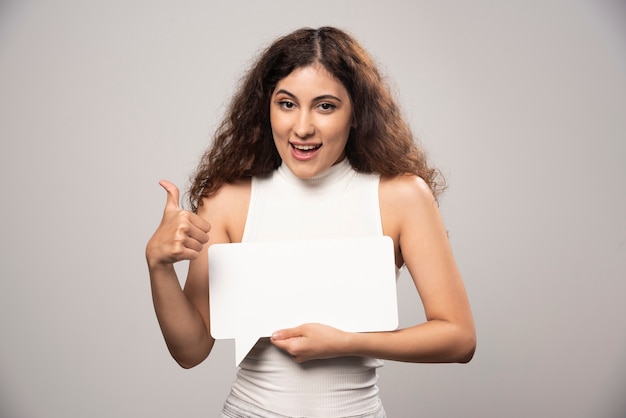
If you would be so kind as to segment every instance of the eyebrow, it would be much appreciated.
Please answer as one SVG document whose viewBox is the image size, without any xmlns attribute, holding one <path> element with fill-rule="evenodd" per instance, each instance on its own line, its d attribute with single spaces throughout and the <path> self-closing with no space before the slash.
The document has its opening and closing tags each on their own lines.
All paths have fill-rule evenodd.
<svg viewBox="0 0 626 418">
<path fill-rule="evenodd" d="M 326 94 L 315 97 L 312 101 L 316 101 L 330 99 L 336 100 L 340 102 L 342 102 L 343 101 L 339 98 L 333 95 L 329 94 Z M 276 91 L 275 96 L 280 94 L 284 94 L 289 96 L 295 99 L 297 99 L 297 97 L 292 93 L 286 90 L 282 89 Z"/>
</svg>

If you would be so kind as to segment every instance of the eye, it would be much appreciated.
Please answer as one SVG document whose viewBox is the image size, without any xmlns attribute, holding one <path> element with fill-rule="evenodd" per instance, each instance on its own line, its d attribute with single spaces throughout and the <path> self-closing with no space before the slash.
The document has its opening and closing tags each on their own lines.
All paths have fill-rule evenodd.
<svg viewBox="0 0 626 418">
<path fill-rule="evenodd" d="M 295 103 L 292 102 L 288 100 L 282 100 L 278 102 L 278 105 L 282 108 L 287 109 L 291 109 L 295 108 Z"/>
<path fill-rule="evenodd" d="M 328 102 L 323 102 L 318 105 L 318 107 L 321 111 L 326 112 L 330 112 L 336 108 L 336 105 L 333 104 Z"/>
</svg>

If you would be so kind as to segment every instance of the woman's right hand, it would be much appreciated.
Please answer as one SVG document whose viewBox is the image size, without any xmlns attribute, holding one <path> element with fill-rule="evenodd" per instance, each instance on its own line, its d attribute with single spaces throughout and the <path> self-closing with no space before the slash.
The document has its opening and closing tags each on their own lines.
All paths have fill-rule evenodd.
<svg viewBox="0 0 626 418">
<path fill-rule="evenodd" d="M 146 257 L 149 268 L 156 268 L 164 266 L 169 266 L 178 261 L 195 259 L 209 239 L 210 224 L 204 219 L 198 215 L 179 207 L 179 189 L 172 183 L 162 179 L 159 183 L 167 192 L 167 199 L 161 223 L 148 242 L 146 249 Z"/>
</svg>

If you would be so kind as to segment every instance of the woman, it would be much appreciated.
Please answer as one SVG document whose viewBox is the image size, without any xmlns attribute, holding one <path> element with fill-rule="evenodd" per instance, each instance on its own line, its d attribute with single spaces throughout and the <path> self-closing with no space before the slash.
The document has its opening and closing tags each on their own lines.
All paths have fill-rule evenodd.
<svg viewBox="0 0 626 418">
<path fill-rule="evenodd" d="M 381 366 L 381 359 L 410 362 L 469 362 L 475 349 L 475 329 L 466 293 L 435 200 L 442 187 L 436 170 L 429 166 L 367 52 L 347 33 L 331 27 L 298 30 L 275 41 L 258 59 L 246 76 L 199 167 L 190 190 L 191 212 L 178 208 L 179 191 L 172 183 L 161 181 L 168 194 L 162 222 L 146 246 L 155 309 L 165 340 L 174 359 L 184 368 L 193 367 L 208 357 L 214 342 L 210 332 L 207 273 L 208 269 L 207 248 L 215 243 L 308 238 L 386 236 L 393 238 L 397 268 L 407 266 L 422 300 L 427 322 L 391 332 L 350 333 L 321 324 L 306 324 L 290 329 L 278 330 L 269 338 L 260 340 L 243 362 L 223 411 L 225 417 L 274 417 L 297 416 L 324 417 L 385 417 L 376 386 L 376 368 Z M 173 264 L 181 260 L 191 260 L 184 290 L 180 287 Z M 313 255 L 303 254 L 303 263 Z"/>
</svg>

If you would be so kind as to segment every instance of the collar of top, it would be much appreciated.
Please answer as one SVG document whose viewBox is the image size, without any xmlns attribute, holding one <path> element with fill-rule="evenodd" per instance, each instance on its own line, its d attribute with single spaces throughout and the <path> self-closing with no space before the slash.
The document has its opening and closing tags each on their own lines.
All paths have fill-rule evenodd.
<svg viewBox="0 0 626 418">
<path fill-rule="evenodd" d="M 353 170 L 347 158 L 344 159 L 330 167 L 321 173 L 311 178 L 306 179 L 302 179 L 296 176 L 287 166 L 284 162 L 277 168 L 278 173 L 287 183 L 313 190 L 319 190 L 331 187 L 342 182 L 340 181 Z"/>
</svg>

